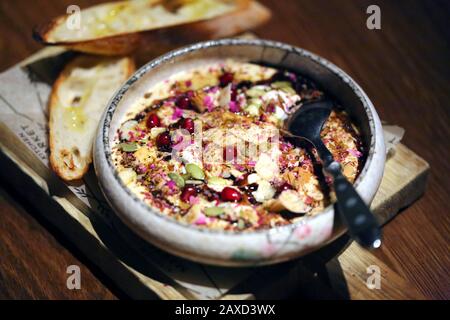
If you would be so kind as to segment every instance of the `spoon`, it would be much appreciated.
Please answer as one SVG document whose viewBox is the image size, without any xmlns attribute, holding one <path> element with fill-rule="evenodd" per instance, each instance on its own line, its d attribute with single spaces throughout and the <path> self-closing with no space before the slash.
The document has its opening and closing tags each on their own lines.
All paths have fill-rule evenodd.
<svg viewBox="0 0 450 320">
<path fill-rule="evenodd" d="M 368 207 L 360 197 L 351 183 L 346 179 L 341 170 L 341 165 L 334 158 L 321 139 L 320 134 L 323 126 L 329 116 L 333 106 L 332 102 L 328 100 L 322 100 L 305 104 L 289 117 L 286 122 L 286 128 L 290 136 L 308 140 L 315 147 L 322 162 L 325 173 L 332 177 L 334 189 L 337 199 L 337 205 L 341 218 L 348 229 L 348 233 L 362 246 L 366 248 L 378 248 L 381 244 L 381 231 L 378 223 Z"/>
</svg>

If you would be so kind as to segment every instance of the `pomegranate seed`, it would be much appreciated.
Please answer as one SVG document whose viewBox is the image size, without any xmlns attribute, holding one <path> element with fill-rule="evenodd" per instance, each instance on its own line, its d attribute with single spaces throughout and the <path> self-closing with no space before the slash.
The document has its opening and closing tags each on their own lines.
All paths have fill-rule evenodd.
<svg viewBox="0 0 450 320">
<path fill-rule="evenodd" d="M 259 118 L 259 121 L 264 122 L 266 122 L 268 119 L 267 115 L 263 113 L 262 113 Z"/>
<path fill-rule="evenodd" d="M 159 127 L 161 124 L 159 117 L 155 114 L 150 114 L 147 119 L 146 124 L 148 126 L 146 127 L 150 129 L 155 127 Z"/>
<path fill-rule="evenodd" d="M 242 198 L 242 196 L 240 192 L 233 188 L 229 187 L 226 187 L 222 190 L 221 195 L 221 199 L 224 201 L 237 202 L 241 200 Z"/>
<path fill-rule="evenodd" d="M 237 90 L 236 86 L 233 85 L 231 89 L 231 93 L 230 98 L 231 101 L 236 101 L 237 95 Z"/>
<path fill-rule="evenodd" d="M 190 109 L 191 107 L 191 102 L 188 96 L 186 95 L 180 95 L 175 102 L 176 106 L 180 108 L 181 109 Z"/>
<path fill-rule="evenodd" d="M 266 107 L 266 112 L 273 113 L 275 112 L 275 105 L 271 103 Z"/>
<path fill-rule="evenodd" d="M 197 195 L 197 191 L 195 187 L 191 185 L 186 185 L 188 186 L 185 186 L 180 196 L 180 199 L 184 202 L 189 203 L 189 201 L 191 197 L 195 197 Z"/>
<path fill-rule="evenodd" d="M 170 151 L 172 146 L 172 143 L 170 135 L 168 131 L 166 131 L 159 134 L 156 139 L 156 144 L 159 150 L 162 151 Z"/>
<path fill-rule="evenodd" d="M 187 130 L 190 133 L 194 133 L 194 120 L 190 118 L 184 118 L 180 120 L 180 128 Z"/>
<path fill-rule="evenodd" d="M 234 77 L 234 75 L 233 74 L 229 72 L 224 72 L 219 78 L 220 85 L 223 87 L 227 86 L 227 85 L 233 81 Z"/>
<path fill-rule="evenodd" d="M 284 191 L 293 189 L 292 185 L 288 184 L 290 183 L 284 182 L 278 189 L 278 190 L 280 193 Z"/>
</svg>

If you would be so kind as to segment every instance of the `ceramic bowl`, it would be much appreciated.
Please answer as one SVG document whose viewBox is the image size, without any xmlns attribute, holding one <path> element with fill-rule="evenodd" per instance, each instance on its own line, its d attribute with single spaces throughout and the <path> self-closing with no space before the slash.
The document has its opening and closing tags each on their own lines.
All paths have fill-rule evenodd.
<svg viewBox="0 0 450 320">
<path fill-rule="evenodd" d="M 335 98 L 347 111 L 352 119 L 361 128 L 363 144 L 366 151 L 365 163 L 355 183 L 355 187 L 367 204 L 371 202 L 379 186 L 383 173 L 385 161 L 385 150 L 382 127 L 374 106 L 359 85 L 341 69 L 328 61 L 308 51 L 282 43 L 264 40 L 223 39 L 198 43 L 170 52 L 150 62 L 137 71 L 118 91 L 110 101 L 104 113 L 100 123 L 94 149 L 94 163 L 100 186 L 107 200 L 122 221 L 144 239 L 156 246 L 175 255 L 203 263 L 226 266 L 249 266 L 271 264 L 296 258 L 321 247 L 344 233 L 345 229 L 340 223 L 333 206 L 328 207 L 317 215 L 305 218 L 298 223 L 266 230 L 247 232 L 235 232 L 211 230 L 178 222 L 160 213 L 137 198 L 120 180 L 111 159 L 111 147 L 114 135 L 123 120 L 127 110 L 155 84 L 180 71 L 219 59 L 231 58 L 245 61 L 262 62 L 278 67 L 291 69 L 309 77 Z"/>
</svg>

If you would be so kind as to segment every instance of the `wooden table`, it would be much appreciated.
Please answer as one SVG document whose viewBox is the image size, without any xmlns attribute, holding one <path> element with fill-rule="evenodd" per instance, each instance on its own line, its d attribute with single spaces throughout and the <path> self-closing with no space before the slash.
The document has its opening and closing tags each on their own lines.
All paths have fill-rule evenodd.
<svg viewBox="0 0 450 320">
<path fill-rule="evenodd" d="M 343 68 L 364 88 L 374 103 L 382 119 L 406 128 L 404 143 L 427 160 L 432 165 L 426 194 L 414 205 L 406 209 L 384 229 L 385 245 L 375 254 L 385 263 L 414 284 L 425 297 L 433 299 L 450 299 L 450 206 L 447 200 L 450 193 L 449 166 L 450 108 L 450 33 L 448 26 L 450 15 L 450 4 L 447 0 L 438 1 L 386 0 L 377 2 L 381 9 L 381 30 L 369 30 L 366 26 L 366 8 L 374 1 L 358 0 L 351 1 L 311 0 L 262 0 L 273 12 L 273 19 L 255 32 L 258 36 L 290 43 L 318 53 Z M 107 280 L 107 278 L 68 243 L 61 234 L 39 216 L 38 209 L 23 201 L 9 188 L 8 181 L 1 181 L 0 186 L 0 298 L 89 299 L 113 299 L 125 296 Z M 63 13 L 73 1 L 17 0 L 0 2 L 0 71 L 13 65 L 40 48 L 31 38 L 31 26 Z M 73 264 L 80 265 L 82 274 L 82 289 L 71 291 L 66 288 L 66 267 Z M 83 7 L 94 1 L 78 0 L 77 4 Z"/>
</svg>

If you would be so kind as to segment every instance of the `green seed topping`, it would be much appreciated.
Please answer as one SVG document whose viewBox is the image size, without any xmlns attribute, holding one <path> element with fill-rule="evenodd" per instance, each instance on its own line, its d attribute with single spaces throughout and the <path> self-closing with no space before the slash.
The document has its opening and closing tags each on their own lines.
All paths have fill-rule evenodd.
<svg viewBox="0 0 450 320">
<path fill-rule="evenodd" d="M 228 185 L 230 180 L 225 179 L 220 177 L 209 177 L 207 183 L 213 185 L 224 185 L 224 186 Z"/>
<path fill-rule="evenodd" d="M 220 207 L 219 207 L 213 206 L 215 207 L 209 207 L 204 209 L 206 215 L 209 216 L 218 216 L 224 213 L 224 208 Z"/>
<path fill-rule="evenodd" d="M 245 92 L 247 96 L 252 97 L 259 97 L 265 94 L 265 92 L 262 88 L 254 87 Z"/>
<path fill-rule="evenodd" d="M 128 143 L 122 143 L 118 146 L 120 147 L 122 151 L 127 152 L 133 152 L 137 151 L 139 146 L 138 145 L 136 142 L 130 142 Z"/>
<path fill-rule="evenodd" d="M 261 99 L 257 98 L 254 98 L 249 101 L 249 105 L 254 105 L 258 107 L 258 108 L 262 106 L 263 105 L 263 101 Z"/>
<path fill-rule="evenodd" d="M 288 88 L 286 87 L 291 87 L 291 83 L 287 81 L 276 81 L 271 84 L 272 88 L 279 89 Z"/>
<path fill-rule="evenodd" d="M 205 175 L 202 169 L 198 166 L 195 164 L 191 163 L 186 165 L 186 170 L 192 177 L 193 178 L 199 180 L 203 180 L 205 177 Z"/>
<path fill-rule="evenodd" d="M 286 81 L 278 81 L 271 84 L 272 88 L 277 89 L 279 89 L 289 94 L 293 94 L 292 95 L 296 94 L 296 91 L 292 88 L 292 84 L 290 82 Z"/>
<path fill-rule="evenodd" d="M 183 188 L 185 186 L 185 182 L 184 180 L 179 174 L 175 173 L 169 173 L 168 175 L 170 179 L 174 181 L 179 188 Z"/>
<path fill-rule="evenodd" d="M 203 181 L 197 180 L 185 180 L 186 185 L 187 184 L 198 185 L 205 183 Z"/>
<path fill-rule="evenodd" d="M 281 88 L 281 90 L 289 94 L 294 95 L 298 93 L 291 87 L 283 87 L 285 88 Z"/>
<path fill-rule="evenodd" d="M 243 219 L 239 219 L 237 223 L 237 227 L 242 230 L 243 229 L 245 228 L 245 223 Z"/>
<path fill-rule="evenodd" d="M 191 175 L 187 173 L 186 174 L 182 174 L 181 176 L 185 181 L 190 179 L 191 177 Z"/>
</svg>

